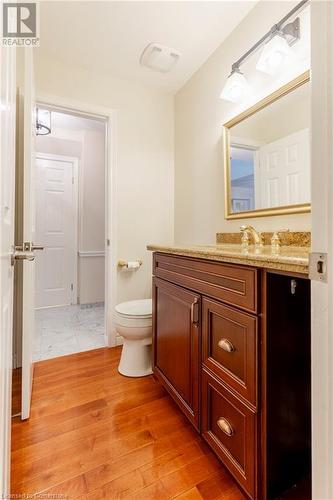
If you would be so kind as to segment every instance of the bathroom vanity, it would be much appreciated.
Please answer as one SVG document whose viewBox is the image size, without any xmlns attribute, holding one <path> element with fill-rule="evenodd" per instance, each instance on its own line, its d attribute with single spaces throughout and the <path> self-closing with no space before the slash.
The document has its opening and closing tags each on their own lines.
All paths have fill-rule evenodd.
<svg viewBox="0 0 333 500">
<path fill-rule="evenodd" d="M 153 252 L 153 359 L 154 373 L 185 414 L 251 499 L 275 499 L 311 474 L 311 429 L 310 282 L 308 278 L 308 248 L 282 247 L 276 253 L 268 246 L 257 249 L 252 246 L 246 251 L 241 245 L 222 245 L 206 247 L 168 247 L 148 246 Z"/>
</svg>

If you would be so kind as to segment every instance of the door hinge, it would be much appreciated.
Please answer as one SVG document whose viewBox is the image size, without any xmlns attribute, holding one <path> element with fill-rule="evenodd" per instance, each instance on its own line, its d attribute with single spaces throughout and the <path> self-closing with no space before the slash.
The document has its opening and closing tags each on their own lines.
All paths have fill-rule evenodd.
<svg viewBox="0 0 333 500">
<path fill-rule="evenodd" d="M 74 186 L 75 179 L 74 181 L 74 177 L 72 177 L 72 183 Z"/>
<path fill-rule="evenodd" d="M 319 281 L 327 283 L 327 253 L 319 252 L 312 252 L 309 257 L 309 278 L 312 280 Z"/>
<path fill-rule="evenodd" d="M 74 287 L 73 282 L 70 286 L 71 291 L 75 290 L 74 289 Z"/>
</svg>

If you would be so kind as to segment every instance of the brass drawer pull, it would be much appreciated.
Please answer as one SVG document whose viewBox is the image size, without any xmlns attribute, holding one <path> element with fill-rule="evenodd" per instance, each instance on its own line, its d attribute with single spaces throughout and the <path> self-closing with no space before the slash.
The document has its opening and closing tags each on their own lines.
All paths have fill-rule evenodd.
<svg viewBox="0 0 333 500">
<path fill-rule="evenodd" d="M 235 350 L 235 348 L 231 341 L 225 338 L 222 338 L 218 343 L 218 347 L 219 347 L 225 351 L 228 352 L 234 352 Z"/>
<path fill-rule="evenodd" d="M 220 429 L 227 435 L 230 437 L 234 435 L 234 431 L 231 425 L 228 421 L 228 420 L 222 417 L 217 420 L 217 424 Z"/>
<path fill-rule="evenodd" d="M 199 321 L 199 303 L 198 298 L 195 298 L 193 303 L 191 305 L 191 320 L 192 324 L 197 325 L 198 325 Z"/>
</svg>

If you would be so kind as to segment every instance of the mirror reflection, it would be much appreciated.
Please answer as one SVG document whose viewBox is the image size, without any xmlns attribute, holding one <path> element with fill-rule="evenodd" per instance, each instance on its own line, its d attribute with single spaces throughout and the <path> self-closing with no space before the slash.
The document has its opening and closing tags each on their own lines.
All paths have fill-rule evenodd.
<svg viewBox="0 0 333 500">
<path fill-rule="evenodd" d="M 279 98 L 240 122 L 229 128 L 229 156 L 230 160 L 228 182 L 229 209 L 232 214 L 267 209 L 275 209 L 281 207 L 293 207 L 310 203 L 310 81 L 304 84 Z"/>
</svg>

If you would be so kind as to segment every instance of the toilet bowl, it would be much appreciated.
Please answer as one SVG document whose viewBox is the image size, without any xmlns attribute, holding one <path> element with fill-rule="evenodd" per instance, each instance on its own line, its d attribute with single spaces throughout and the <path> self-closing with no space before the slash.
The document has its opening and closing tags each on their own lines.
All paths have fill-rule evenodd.
<svg viewBox="0 0 333 500">
<path fill-rule="evenodd" d="M 145 299 L 126 302 L 119 304 L 115 307 L 115 324 L 117 333 L 122 336 L 124 340 L 121 357 L 118 369 L 119 373 L 125 376 L 134 377 L 139 377 L 152 374 L 151 348 L 152 340 L 152 299 Z"/>
</svg>

